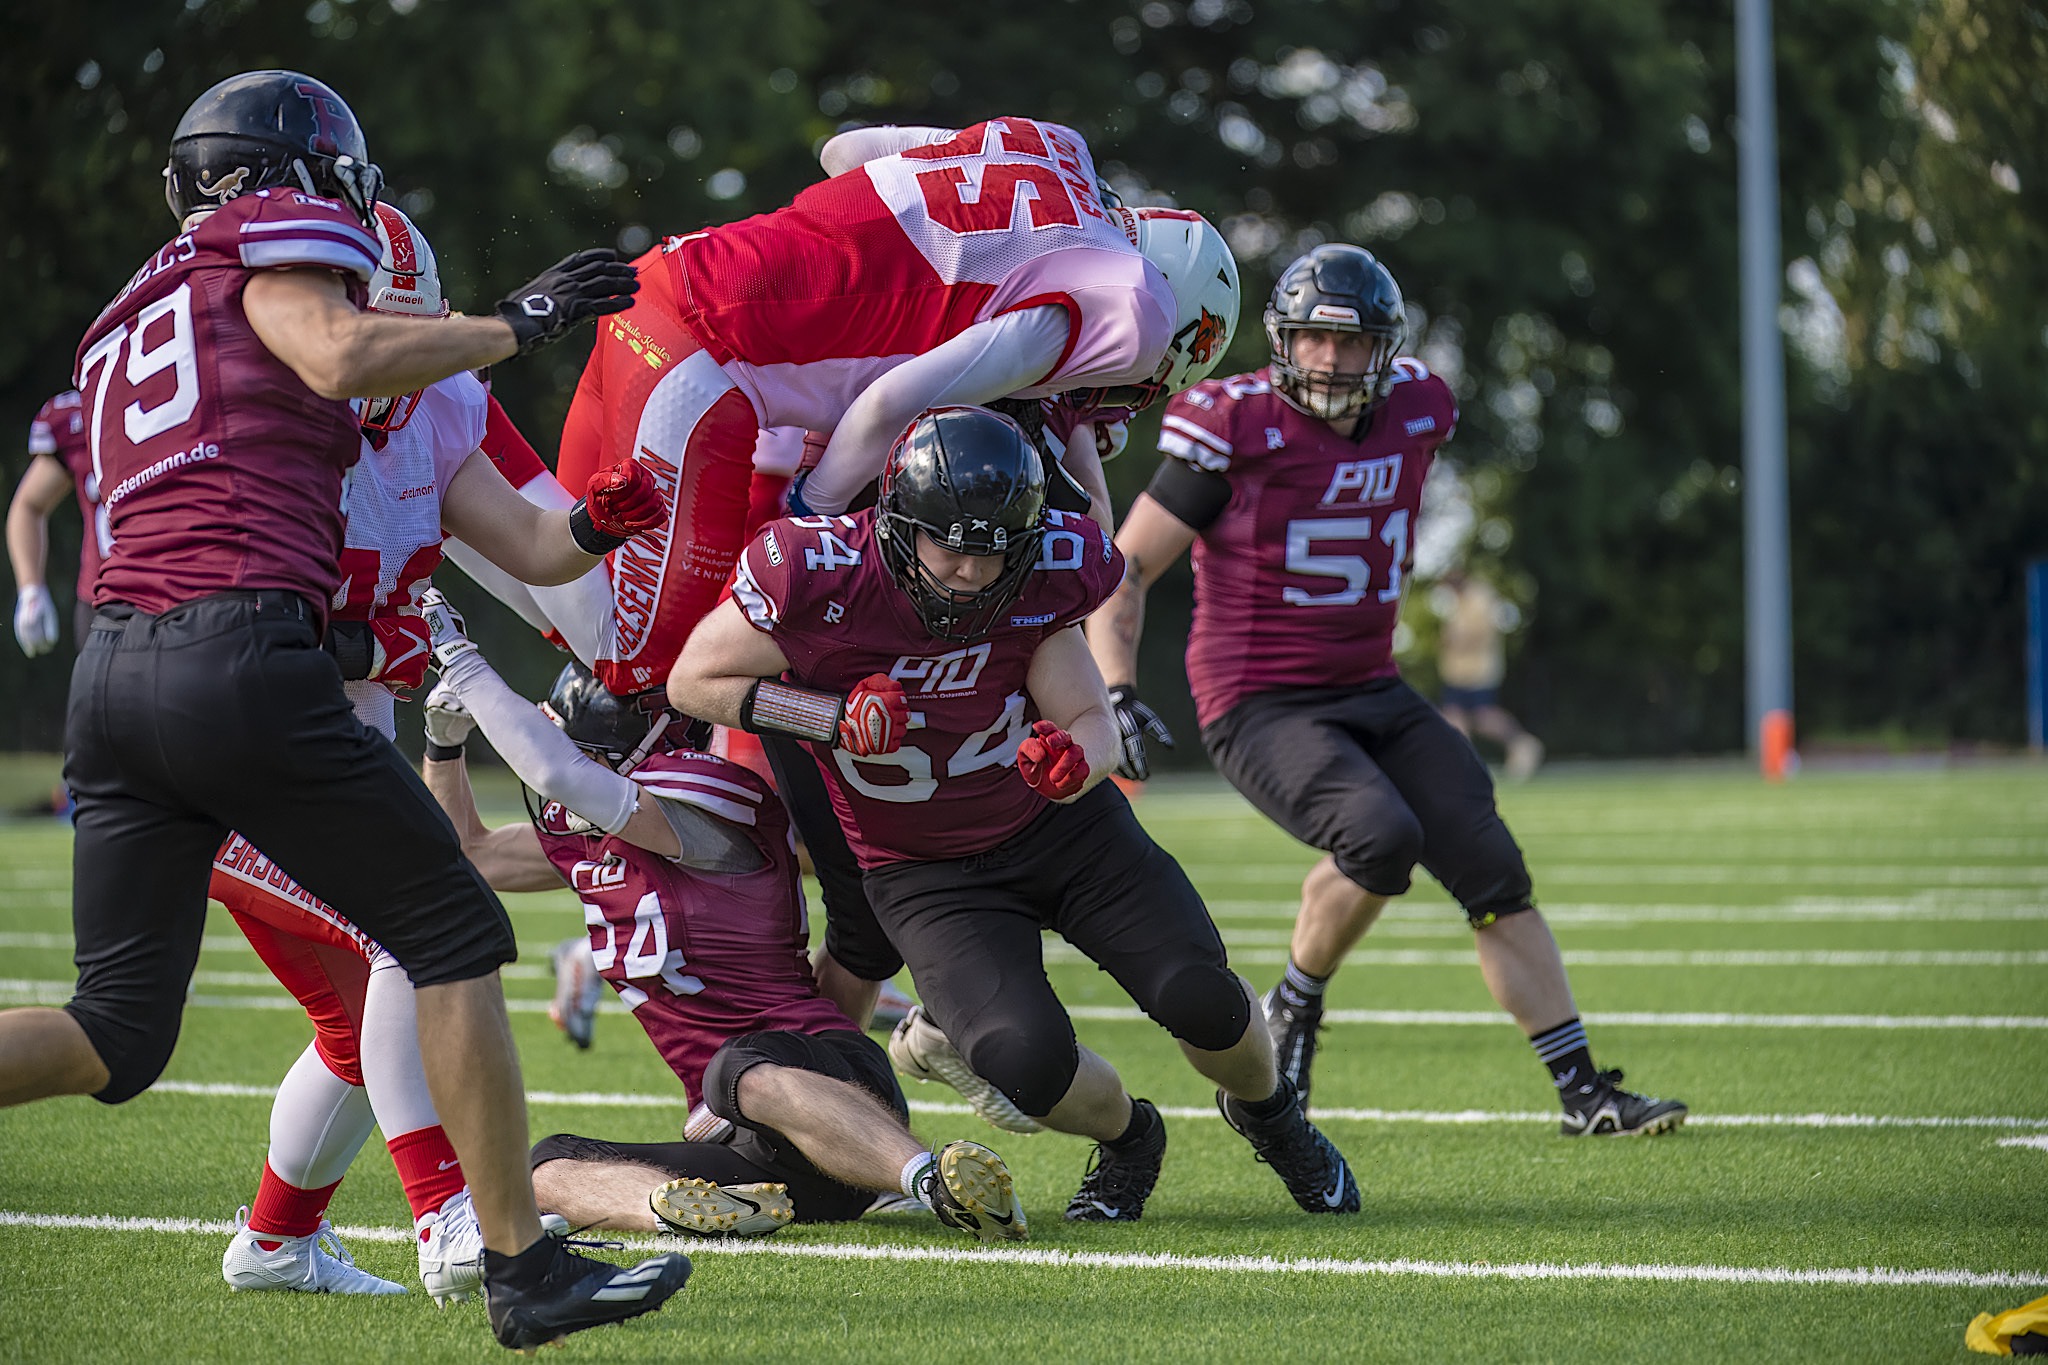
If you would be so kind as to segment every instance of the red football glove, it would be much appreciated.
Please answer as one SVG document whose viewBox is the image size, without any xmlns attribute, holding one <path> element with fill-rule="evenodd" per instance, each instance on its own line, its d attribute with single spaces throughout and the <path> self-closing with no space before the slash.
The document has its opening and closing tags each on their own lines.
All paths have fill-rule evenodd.
<svg viewBox="0 0 2048 1365">
<path fill-rule="evenodd" d="M 665 525 L 668 519 L 668 509 L 659 487 L 647 470 L 636 461 L 630 459 L 594 473 L 587 485 L 584 498 L 586 512 L 593 527 L 606 536 L 622 540 Z"/>
<path fill-rule="evenodd" d="M 373 653 L 368 678 L 395 689 L 410 691 L 423 686 L 431 653 L 431 641 L 428 623 L 416 609 L 401 609 L 401 614 L 375 616 L 369 623 L 373 641 Z"/>
<path fill-rule="evenodd" d="M 1080 792 L 1090 772 L 1083 750 L 1074 743 L 1070 734 L 1049 721 L 1039 720 L 1032 725 L 1031 735 L 1019 743 L 1016 759 L 1017 772 L 1031 788 L 1049 799 L 1060 800 Z"/>
<path fill-rule="evenodd" d="M 861 681 L 847 696 L 840 720 L 838 747 L 857 756 L 866 757 L 890 753 L 900 748 L 909 724 L 909 711 L 901 682 L 877 673 Z"/>
</svg>

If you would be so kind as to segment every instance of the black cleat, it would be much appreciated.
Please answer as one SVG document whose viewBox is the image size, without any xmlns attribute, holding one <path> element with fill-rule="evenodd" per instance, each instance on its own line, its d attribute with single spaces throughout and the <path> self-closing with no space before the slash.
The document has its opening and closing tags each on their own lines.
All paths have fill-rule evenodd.
<svg viewBox="0 0 2048 1365">
<path fill-rule="evenodd" d="M 1322 1008 L 1319 1000 L 1305 1005 L 1295 1005 L 1285 999 L 1280 986 L 1276 985 L 1262 1000 L 1267 1026 L 1274 1042 L 1279 1072 L 1293 1085 L 1305 1110 L 1309 1100 L 1311 1070 L 1318 1044 L 1317 1036 L 1322 1026 Z"/>
<path fill-rule="evenodd" d="M 493 1281 L 487 1272 L 484 1285 L 490 1324 L 498 1343 L 509 1349 L 528 1352 L 578 1331 L 632 1318 L 657 1309 L 684 1286 L 691 1272 L 691 1261 L 679 1253 L 670 1253 L 624 1267 L 578 1254 L 557 1236 L 551 1240 L 555 1258 L 543 1277 L 531 1286 L 515 1287 Z"/>
<path fill-rule="evenodd" d="M 1220 1089 L 1217 1094 L 1218 1106 L 1229 1125 L 1250 1142 L 1259 1161 L 1272 1165 L 1299 1207 L 1310 1213 L 1358 1213 L 1361 1207 L 1361 1195 L 1343 1154 L 1309 1121 L 1298 1093 L 1280 1116 L 1264 1119 L 1253 1118 L 1239 1101 Z"/>
<path fill-rule="evenodd" d="M 1134 1222 L 1139 1219 L 1160 1175 L 1167 1143 L 1166 1128 L 1154 1105 L 1146 1099 L 1133 1099 L 1133 1107 L 1151 1113 L 1151 1134 L 1121 1149 L 1111 1143 L 1098 1143 L 1079 1190 L 1070 1202 L 1064 1216 L 1067 1221 L 1108 1222 Z"/>
<path fill-rule="evenodd" d="M 922 1188 L 925 1200 L 943 1225 L 967 1232 L 982 1241 L 1027 1240 L 1028 1234 L 1027 1218 L 1015 1195 L 1011 1174 L 998 1154 L 980 1144 L 962 1140 L 941 1148 Z"/>
<path fill-rule="evenodd" d="M 1646 1096 L 1620 1088 L 1624 1073 L 1619 1068 L 1596 1073 L 1593 1084 L 1580 1090 L 1560 1095 L 1565 1106 L 1560 1129 L 1564 1137 L 1579 1137 L 1591 1135 L 1653 1136 L 1672 1131 L 1682 1125 L 1690 1110 L 1683 1102 Z"/>
</svg>

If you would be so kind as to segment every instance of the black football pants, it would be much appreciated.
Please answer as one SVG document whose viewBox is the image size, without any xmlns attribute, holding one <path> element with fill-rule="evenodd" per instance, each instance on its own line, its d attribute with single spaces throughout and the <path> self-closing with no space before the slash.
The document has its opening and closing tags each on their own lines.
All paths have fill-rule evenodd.
<svg viewBox="0 0 2048 1365">
<path fill-rule="evenodd" d="M 510 920 L 462 852 L 451 823 L 394 747 L 355 719 L 333 659 L 320 648 L 313 609 L 292 592 L 264 590 L 205 597 L 153 617 L 121 604 L 100 609 L 75 666 L 67 713 L 65 780 L 75 797 L 74 927 L 77 992 L 66 1008 L 84 1030 L 113 1078 L 95 1098 L 118 1104 L 153 1084 L 171 1055 L 204 927 L 212 858 L 229 830 L 239 831 L 301 884 L 384 945 L 421 987 L 484 976 L 517 955 Z"/>
</svg>

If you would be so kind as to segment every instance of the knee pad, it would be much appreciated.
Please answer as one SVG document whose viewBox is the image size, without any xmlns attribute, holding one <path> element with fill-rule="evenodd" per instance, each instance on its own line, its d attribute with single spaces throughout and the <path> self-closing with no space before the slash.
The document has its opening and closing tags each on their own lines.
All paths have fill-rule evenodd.
<svg viewBox="0 0 2048 1365">
<path fill-rule="evenodd" d="M 1376 810 L 1371 821 L 1353 821 L 1330 853 L 1339 870 L 1353 882 L 1372 894 L 1391 897 L 1405 894 L 1412 884 L 1412 870 L 1421 858 L 1425 841 L 1421 827 L 1414 815 L 1403 808 L 1396 812 Z"/>
<path fill-rule="evenodd" d="M 145 1018 L 124 1018 L 85 999 L 75 998 L 63 1007 L 80 1026 L 109 1074 L 109 1083 L 92 1097 L 108 1105 L 124 1103 L 148 1089 L 159 1078 L 175 1048 L 181 1022 L 182 999 L 171 1003 L 167 1011 L 153 1011 Z"/>
<path fill-rule="evenodd" d="M 1002 1092 L 1026 1115 L 1040 1119 L 1053 1109 L 1072 1086 L 1079 1064 L 1078 1046 L 1069 1027 L 1064 1033 L 999 1026 L 978 1030 L 970 1039 L 952 1039 L 975 1072 Z"/>
<path fill-rule="evenodd" d="M 1237 1044 L 1251 1022 L 1249 1002 L 1236 974 L 1220 964 L 1202 963 L 1181 967 L 1163 981 L 1148 1009 L 1148 1014 L 1180 1041 L 1201 1051 L 1222 1052 Z"/>
</svg>

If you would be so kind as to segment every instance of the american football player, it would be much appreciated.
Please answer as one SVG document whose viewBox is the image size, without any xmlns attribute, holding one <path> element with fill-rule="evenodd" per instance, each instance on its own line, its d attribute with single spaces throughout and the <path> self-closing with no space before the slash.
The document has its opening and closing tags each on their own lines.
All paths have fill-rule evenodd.
<svg viewBox="0 0 2048 1365">
<path fill-rule="evenodd" d="M 1460 902 L 1475 933 L 1481 973 L 1496 1000 L 1519 1024 L 1554 1080 L 1565 1135 L 1666 1133 L 1684 1121 L 1686 1105 L 1623 1090 L 1620 1071 L 1595 1068 L 1558 948 L 1537 909 L 1523 855 L 1497 812 L 1491 778 L 1468 742 L 1398 675 L 1391 642 L 1413 553 L 1424 477 L 1459 416 L 1448 385 L 1400 351 L 1406 333 L 1403 295 L 1387 267 L 1356 245 L 1319 245 L 1282 271 L 1264 315 L 1272 362 L 1256 372 L 1205 381 L 1172 401 L 1162 422 L 1160 467 L 1116 536 L 1132 572 L 1088 633 L 1118 713 L 1124 773 L 1144 777 L 1146 736 L 1165 738 L 1164 726 L 1136 694 L 1136 658 L 1146 589 L 1192 545 L 1197 602 L 1185 660 L 1205 744 L 1221 773 L 1271 820 L 1327 854 L 1306 876 L 1286 975 L 1263 1000 L 1283 1069 L 1306 1095 L 1327 982 L 1392 897 L 1405 893 L 1418 861 Z"/>
<path fill-rule="evenodd" d="M 669 677 L 669 699 L 680 709 L 727 725 L 799 738 L 812 754 L 864 873 L 868 902 L 898 957 L 881 976 L 907 961 L 923 1003 L 972 1068 L 1043 1126 L 1096 1139 L 1096 1158 L 1065 1216 L 1078 1221 L 1136 1220 L 1159 1174 L 1167 1133 L 1155 1105 L 1130 1096 L 1109 1063 L 1082 1050 L 1041 966 L 1040 932 L 1052 928 L 1113 975 L 1218 1089 L 1224 1114 L 1308 1212 L 1356 1212 L 1360 1195 L 1340 1152 L 1310 1124 L 1290 1083 L 1276 1073 L 1267 1031 L 1251 1026 L 1256 997 L 1232 971 L 1204 905 L 1177 864 L 1144 833 L 1108 775 L 1118 743 L 1112 712 L 1078 626 L 1120 583 L 1125 568 L 1107 533 L 1086 517 L 1046 510 L 1043 462 L 1014 421 L 981 408 L 948 406 L 918 416 L 890 449 L 876 506 L 847 517 L 798 517 L 772 523 L 744 553 L 729 601 L 704 618 Z"/>
<path fill-rule="evenodd" d="M 58 641 L 59 615 L 47 585 L 49 517 L 67 496 L 75 496 L 83 524 L 73 612 L 74 644 L 82 649 L 91 617 L 92 587 L 101 557 L 98 484 L 94 474 L 82 396 L 73 388 L 57 394 L 44 403 L 32 420 L 28 446 L 31 458 L 10 502 L 6 524 L 7 548 L 17 587 L 13 621 L 16 642 L 26 656 L 33 658 L 52 650 Z"/>
</svg>

